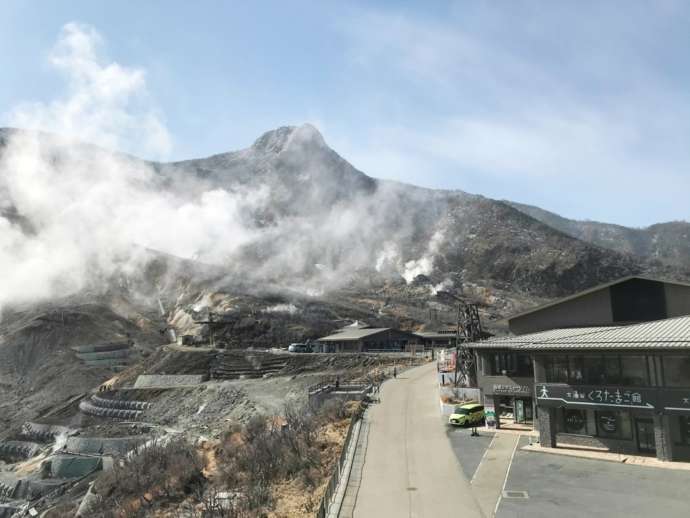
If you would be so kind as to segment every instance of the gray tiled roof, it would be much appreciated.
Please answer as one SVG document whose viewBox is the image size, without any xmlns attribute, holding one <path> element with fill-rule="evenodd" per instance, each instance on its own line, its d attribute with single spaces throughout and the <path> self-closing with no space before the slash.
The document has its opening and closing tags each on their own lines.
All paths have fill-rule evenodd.
<svg viewBox="0 0 690 518">
<path fill-rule="evenodd" d="M 337 333 L 318 339 L 318 341 L 352 341 L 361 339 L 371 335 L 377 334 L 381 332 L 390 330 L 390 328 L 365 328 L 361 329 L 357 328 L 345 328 Z"/>
<path fill-rule="evenodd" d="M 642 349 L 650 348 L 665 349 L 690 349 L 690 316 L 684 316 L 608 329 L 599 332 L 559 338 L 548 340 L 535 340 L 527 344 L 521 345 L 520 348 L 533 350 L 544 349 Z"/>
<path fill-rule="evenodd" d="M 607 331 L 619 328 L 609 326 L 607 327 L 600 326 L 596 327 L 566 328 L 555 329 L 528 334 L 513 336 L 496 337 L 489 340 L 474 343 L 470 346 L 478 349 L 501 348 L 522 348 L 526 346 L 551 340 L 566 339 L 574 337 Z"/>
</svg>

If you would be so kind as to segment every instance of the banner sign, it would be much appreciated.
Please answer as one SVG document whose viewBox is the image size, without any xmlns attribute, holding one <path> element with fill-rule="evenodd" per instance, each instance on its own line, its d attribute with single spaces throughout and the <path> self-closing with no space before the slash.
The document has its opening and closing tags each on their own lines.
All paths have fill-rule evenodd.
<svg viewBox="0 0 690 518">
<path fill-rule="evenodd" d="M 545 406 L 571 406 L 602 406 L 624 408 L 635 408 L 652 410 L 658 407 L 658 389 L 635 388 L 608 386 L 573 386 L 558 384 L 536 384 L 535 389 L 538 404 Z"/>
<path fill-rule="evenodd" d="M 520 385 L 502 384 L 493 384 L 493 394 L 510 394 L 532 396 L 532 388 L 529 386 Z"/>
</svg>

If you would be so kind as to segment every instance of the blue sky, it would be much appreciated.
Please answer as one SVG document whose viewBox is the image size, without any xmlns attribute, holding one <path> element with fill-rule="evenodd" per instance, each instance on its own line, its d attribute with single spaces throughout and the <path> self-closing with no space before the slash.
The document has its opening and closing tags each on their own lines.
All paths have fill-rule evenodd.
<svg viewBox="0 0 690 518">
<path fill-rule="evenodd" d="M 354 2 L 273 2 L 167 1 L 123 2 L 5 0 L 0 18 L 0 126 L 17 121 L 11 115 L 17 106 L 28 102 L 49 103 L 66 95 L 70 84 L 49 60 L 64 25 L 75 21 L 100 33 L 101 59 L 143 72 L 146 113 L 155 113 L 171 138 L 162 158 L 181 160 L 245 147 L 264 131 L 285 124 L 315 123 L 331 146 L 366 174 L 437 188 L 455 189 L 534 204 L 570 217 L 639 226 L 687 218 L 690 181 L 690 4 L 683 1 L 595 1 Z M 122 145 L 124 151 L 156 158 L 133 139 Z"/>
</svg>

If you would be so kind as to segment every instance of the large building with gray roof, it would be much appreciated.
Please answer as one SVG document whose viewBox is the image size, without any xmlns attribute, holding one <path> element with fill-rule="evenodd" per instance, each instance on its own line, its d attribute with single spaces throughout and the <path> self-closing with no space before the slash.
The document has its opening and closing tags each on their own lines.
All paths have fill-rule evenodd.
<svg viewBox="0 0 690 518">
<path fill-rule="evenodd" d="M 585 300 L 597 290 L 574 296 L 546 308 L 551 312 L 538 315 L 539 325 L 521 325 L 520 329 L 549 327 L 545 330 L 497 338 L 472 344 L 476 352 L 478 381 L 485 407 L 499 416 L 504 414 L 510 422 L 532 423 L 539 430 L 541 445 L 548 447 L 577 447 L 600 448 L 619 453 L 655 455 L 662 460 L 690 460 L 690 292 L 681 284 L 659 282 L 663 289 L 661 298 L 657 284 L 655 295 L 650 296 L 650 284 L 633 282 L 628 278 L 618 283 L 610 283 L 607 290 L 624 283 L 627 299 L 622 302 L 618 295 L 607 294 L 609 304 L 623 303 L 628 307 L 627 313 L 610 305 L 610 314 L 620 318 L 598 320 L 590 317 L 595 313 L 575 311 L 562 326 L 572 302 Z M 659 319 L 633 323 L 637 320 L 660 315 Z M 553 316 L 553 325 L 549 326 L 547 315 Z M 684 316 L 672 315 L 686 308 Z"/>
<path fill-rule="evenodd" d="M 318 339 L 324 352 L 334 352 L 338 353 L 347 352 L 397 352 L 404 351 L 410 345 L 421 342 L 420 338 L 411 333 L 390 328 L 364 328 L 348 326 L 333 334 Z"/>
</svg>

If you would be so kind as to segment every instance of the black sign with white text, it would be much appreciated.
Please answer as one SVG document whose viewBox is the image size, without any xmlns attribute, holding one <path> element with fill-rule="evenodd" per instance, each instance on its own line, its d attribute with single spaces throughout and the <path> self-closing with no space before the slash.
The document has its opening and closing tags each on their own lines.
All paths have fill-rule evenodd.
<svg viewBox="0 0 690 518">
<path fill-rule="evenodd" d="M 602 407 L 657 410 L 672 414 L 690 415 L 690 389 L 671 389 L 644 387 L 592 386 L 573 386 L 562 384 L 552 384 L 536 383 L 535 388 L 535 395 L 540 406 Z"/>
</svg>

